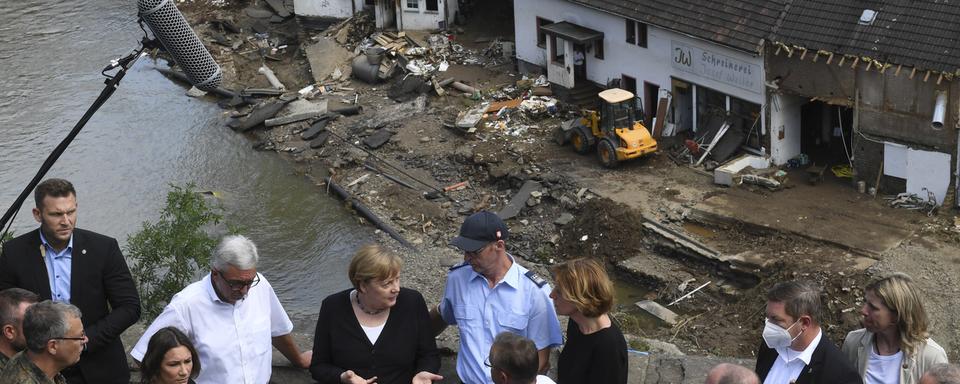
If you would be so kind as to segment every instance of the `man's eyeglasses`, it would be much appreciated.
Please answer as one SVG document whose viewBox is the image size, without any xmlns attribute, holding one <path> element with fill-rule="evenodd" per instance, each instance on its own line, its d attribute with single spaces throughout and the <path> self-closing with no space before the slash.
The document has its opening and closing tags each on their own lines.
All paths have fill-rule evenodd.
<svg viewBox="0 0 960 384">
<path fill-rule="evenodd" d="M 60 337 L 50 338 L 53 340 L 70 340 L 83 341 L 87 338 L 85 334 L 85 331 L 82 331 L 80 337 Z"/>
<path fill-rule="evenodd" d="M 468 257 L 472 258 L 476 257 L 487 249 L 490 245 L 494 244 L 494 242 L 492 242 L 485 245 L 479 249 L 474 251 L 464 251 L 464 255 Z"/>
<path fill-rule="evenodd" d="M 236 290 L 242 290 L 243 288 L 256 286 L 260 281 L 259 276 L 255 276 L 254 279 L 248 281 L 236 280 L 227 280 L 219 270 L 217 273 L 221 278 L 231 289 Z"/>
<path fill-rule="evenodd" d="M 494 368 L 494 365 L 491 363 L 490 358 L 488 355 L 483 362 L 486 367 L 490 368 Z"/>
</svg>

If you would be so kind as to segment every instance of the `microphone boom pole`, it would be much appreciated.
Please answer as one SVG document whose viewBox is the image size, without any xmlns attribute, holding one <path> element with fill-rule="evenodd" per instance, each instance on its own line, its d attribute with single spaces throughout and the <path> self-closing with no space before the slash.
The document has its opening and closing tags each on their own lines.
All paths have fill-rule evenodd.
<svg viewBox="0 0 960 384">
<path fill-rule="evenodd" d="M 34 177 L 0 219 L 0 229 L 3 229 L 3 234 L 0 238 L 5 238 L 13 218 L 31 192 L 42 179 L 90 119 L 118 88 L 120 82 L 125 75 L 128 69 L 132 67 L 139 58 L 145 55 L 143 45 L 125 57 L 113 61 L 101 72 L 107 78 L 105 87 L 97 98 L 67 135 L 48 156 Z M 111 76 L 105 72 L 118 68 L 118 72 Z"/>
</svg>

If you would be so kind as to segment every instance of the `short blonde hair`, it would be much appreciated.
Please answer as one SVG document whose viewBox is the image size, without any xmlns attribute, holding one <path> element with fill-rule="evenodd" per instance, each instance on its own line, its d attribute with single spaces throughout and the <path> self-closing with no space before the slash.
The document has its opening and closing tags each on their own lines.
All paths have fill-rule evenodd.
<svg viewBox="0 0 960 384">
<path fill-rule="evenodd" d="M 558 295 L 564 299 L 573 303 L 579 312 L 588 317 L 597 317 L 610 311 L 613 305 L 614 297 L 613 284 L 601 263 L 593 259 L 579 258 L 556 265 L 551 268 L 554 278 Z"/>
<path fill-rule="evenodd" d="M 402 262 L 399 256 L 385 248 L 376 244 L 372 244 L 361 247 L 354 255 L 349 265 L 348 276 L 355 289 L 359 289 L 361 283 L 377 279 L 384 280 L 399 275 L 402 266 Z"/>
<path fill-rule="evenodd" d="M 907 355 L 911 355 L 918 350 L 928 337 L 928 320 L 920 293 L 914 285 L 911 277 L 903 273 L 895 273 L 866 285 L 865 292 L 871 292 L 879 298 L 882 303 L 895 314 L 897 329 L 900 337 L 901 347 Z"/>
</svg>

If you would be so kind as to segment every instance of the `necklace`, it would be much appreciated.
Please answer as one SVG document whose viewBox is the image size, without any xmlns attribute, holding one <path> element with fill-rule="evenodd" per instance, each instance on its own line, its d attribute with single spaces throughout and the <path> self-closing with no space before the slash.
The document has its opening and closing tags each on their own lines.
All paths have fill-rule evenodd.
<svg viewBox="0 0 960 384">
<path fill-rule="evenodd" d="M 377 310 L 367 310 L 360 301 L 359 296 L 359 292 L 355 290 L 353 291 L 354 295 L 355 301 L 357 304 L 359 309 L 365 314 L 373 316 L 378 315 L 386 311 L 386 308 L 381 309 Z"/>
</svg>

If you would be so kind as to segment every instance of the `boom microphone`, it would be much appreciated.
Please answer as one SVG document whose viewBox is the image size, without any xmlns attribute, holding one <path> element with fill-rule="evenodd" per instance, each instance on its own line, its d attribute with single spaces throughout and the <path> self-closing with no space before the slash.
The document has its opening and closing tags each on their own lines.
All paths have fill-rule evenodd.
<svg viewBox="0 0 960 384">
<path fill-rule="evenodd" d="M 184 17 L 176 7 L 172 0 L 138 0 L 138 9 L 139 17 L 145 22 L 156 37 L 181 68 L 195 87 L 205 91 L 210 91 L 219 87 L 222 81 L 221 69 L 191 28 Z"/>
</svg>

